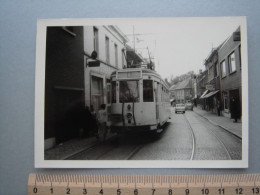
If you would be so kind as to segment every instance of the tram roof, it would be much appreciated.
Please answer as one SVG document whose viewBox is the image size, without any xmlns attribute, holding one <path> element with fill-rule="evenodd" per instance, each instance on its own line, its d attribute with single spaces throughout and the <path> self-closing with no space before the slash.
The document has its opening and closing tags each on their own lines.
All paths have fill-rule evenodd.
<svg viewBox="0 0 260 195">
<path fill-rule="evenodd" d="M 160 77 L 162 77 L 155 71 L 150 69 L 142 68 L 125 68 L 127 69 L 122 69 L 115 71 L 111 73 L 111 76 L 115 76 L 117 71 L 124 72 L 132 71 L 137 70 L 141 70 L 143 74 L 144 73 L 147 73 L 154 74 Z"/>
</svg>

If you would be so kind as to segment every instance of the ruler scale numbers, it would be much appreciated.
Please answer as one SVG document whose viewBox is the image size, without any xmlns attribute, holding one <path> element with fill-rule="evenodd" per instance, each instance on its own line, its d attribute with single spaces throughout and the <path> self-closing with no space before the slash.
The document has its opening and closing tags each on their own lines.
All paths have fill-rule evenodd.
<svg viewBox="0 0 260 195">
<path fill-rule="evenodd" d="M 62 175 L 40 174 L 30 174 L 28 181 L 28 195 L 46 195 L 52 194 L 63 195 L 70 194 L 74 195 L 77 194 L 100 195 L 241 195 L 239 194 L 248 195 L 260 195 L 260 174 L 244 174 L 222 175 Z"/>
</svg>

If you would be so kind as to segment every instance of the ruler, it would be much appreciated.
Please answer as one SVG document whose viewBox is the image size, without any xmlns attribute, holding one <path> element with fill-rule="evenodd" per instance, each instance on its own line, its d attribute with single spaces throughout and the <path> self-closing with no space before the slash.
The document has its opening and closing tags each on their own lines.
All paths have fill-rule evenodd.
<svg viewBox="0 0 260 195">
<path fill-rule="evenodd" d="M 107 195 L 242 195 L 255 195 L 260 194 L 260 174 L 238 174 L 216 175 L 74 175 L 30 174 L 28 181 L 28 195 L 47 195 L 54 194 L 63 195 L 70 194 Z"/>
</svg>

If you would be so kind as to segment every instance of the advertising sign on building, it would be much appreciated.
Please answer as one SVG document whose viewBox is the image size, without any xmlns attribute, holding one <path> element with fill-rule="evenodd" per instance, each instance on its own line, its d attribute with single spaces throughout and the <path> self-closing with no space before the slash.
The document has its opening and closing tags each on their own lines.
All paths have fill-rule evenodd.
<svg viewBox="0 0 260 195">
<path fill-rule="evenodd" d="M 213 85 L 212 85 L 206 85 L 206 89 L 211 91 L 216 89 L 215 88 Z"/>
</svg>

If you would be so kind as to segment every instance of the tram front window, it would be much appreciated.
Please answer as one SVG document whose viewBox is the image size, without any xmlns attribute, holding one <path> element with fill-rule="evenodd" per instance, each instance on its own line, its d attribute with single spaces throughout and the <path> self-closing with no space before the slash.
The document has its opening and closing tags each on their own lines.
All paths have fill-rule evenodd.
<svg viewBox="0 0 260 195">
<path fill-rule="evenodd" d="M 138 102 L 139 102 L 139 88 L 138 81 L 120 81 L 119 92 L 120 90 L 120 98 L 119 96 L 120 103 Z"/>
</svg>

